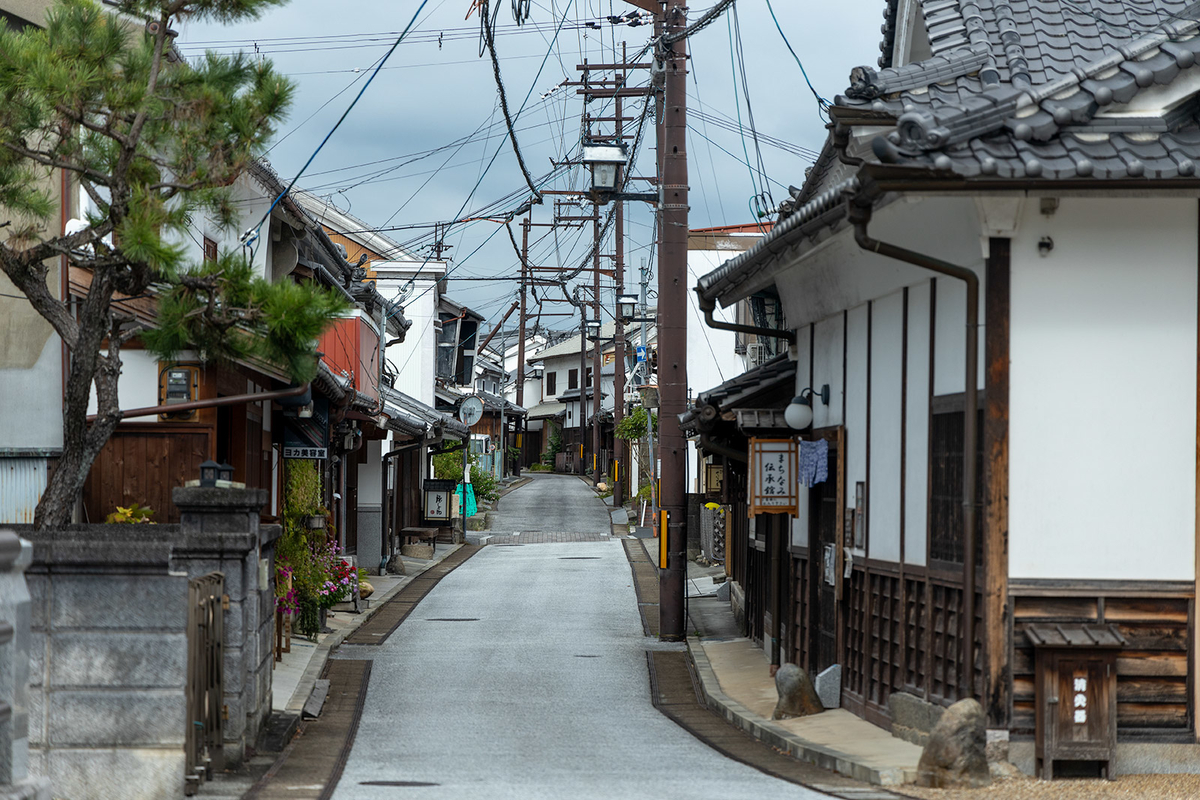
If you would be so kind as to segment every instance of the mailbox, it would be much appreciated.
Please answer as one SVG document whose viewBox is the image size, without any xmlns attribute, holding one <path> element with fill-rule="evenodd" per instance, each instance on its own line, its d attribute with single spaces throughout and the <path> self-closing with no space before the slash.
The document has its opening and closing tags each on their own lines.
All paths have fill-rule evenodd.
<svg viewBox="0 0 1200 800">
<path fill-rule="evenodd" d="M 1038 777 L 1053 780 L 1055 763 L 1062 761 L 1100 762 L 1102 776 L 1110 780 L 1116 779 L 1112 763 L 1116 751 L 1117 653 L 1127 642 L 1112 624 L 1068 624 L 1031 624 L 1025 632 L 1035 649 L 1036 669 L 1036 764 Z"/>
</svg>

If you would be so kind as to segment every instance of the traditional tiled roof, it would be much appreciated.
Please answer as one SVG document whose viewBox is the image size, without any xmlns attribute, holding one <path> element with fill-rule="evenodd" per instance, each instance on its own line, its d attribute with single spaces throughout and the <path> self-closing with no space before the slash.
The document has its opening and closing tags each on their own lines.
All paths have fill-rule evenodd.
<svg viewBox="0 0 1200 800">
<path fill-rule="evenodd" d="M 780 221 L 757 245 L 700 278 L 698 290 L 704 298 L 728 305 L 762 286 L 787 250 L 805 241 L 812 245 L 844 222 L 844 194 L 859 191 L 861 170 L 879 169 L 879 163 L 911 166 L 910 179 L 954 177 L 962 190 L 1001 181 L 1045 183 L 1071 179 L 1076 187 L 1095 181 L 1195 179 L 1200 155 L 1200 3 L 1183 0 L 918 0 L 932 55 L 922 61 L 893 67 L 889 48 L 894 48 L 895 3 L 889 3 L 885 12 L 884 68 L 857 67 L 851 72 L 851 85 L 829 110 L 835 127 L 803 187 L 781 208 Z M 894 129 L 874 136 L 866 153 L 845 150 L 855 127 Z"/>
<path fill-rule="evenodd" d="M 1169 85 L 1194 65 L 1200 49 L 1200 4 L 1179 0 L 926 0 L 921 4 L 935 55 L 924 61 L 879 71 L 861 66 L 852 72 L 850 88 L 834 102 L 841 110 L 866 110 L 895 119 L 896 131 L 876 139 L 872 148 L 880 162 L 924 165 L 970 177 L 1057 179 L 1070 178 L 1165 178 L 1194 176 L 1200 153 L 1200 136 L 1194 92 L 1160 101 L 1165 110 L 1124 107 L 1144 92 Z"/>
<path fill-rule="evenodd" d="M 796 376 L 796 362 L 791 360 L 784 354 L 698 395 L 694 407 L 679 415 L 681 429 L 687 432 L 695 432 L 707 416 L 711 417 L 720 412 L 736 410 L 752 400 L 788 387 L 794 387 Z"/>
</svg>

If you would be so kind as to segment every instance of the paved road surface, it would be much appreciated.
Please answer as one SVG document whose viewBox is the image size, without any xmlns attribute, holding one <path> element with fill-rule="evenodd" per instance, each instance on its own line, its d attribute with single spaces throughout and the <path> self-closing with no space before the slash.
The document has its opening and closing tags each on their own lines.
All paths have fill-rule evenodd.
<svg viewBox="0 0 1200 800">
<path fill-rule="evenodd" d="M 531 483 L 503 497 L 497 510 L 492 513 L 491 533 L 498 535 L 509 535 L 520 532 L 609 534 L 610 530 L 610 509 L 597 499 L 592 489 L 577 477 L 566 475 L 527 473 L 533 479 Z"/>
<path fill-rule="evenodd" d="M 566 798 L 573 800 L 600 798 L 747 798 L 815 798 L 824 796 L 773 778 L 715 753 L 662 715 L 650 703 L 645 649 L 670 646 L 643 637 L 629 566 L 618 539 L 606 542 L 486 547 L 437 585 L 382 647 L 341 647 L 340 657 L 375 659 L 358 736 L 333 800 L 372 800 L 376 798 Z M 607 512 L 576 478 L 540 478 L 505 498 L 503 505 L 514 530 L 538 528 L 545 519 L 606 530 Z M 436 784 L 417 787 L 363 785 L 373 781 Z"/>
</svg>

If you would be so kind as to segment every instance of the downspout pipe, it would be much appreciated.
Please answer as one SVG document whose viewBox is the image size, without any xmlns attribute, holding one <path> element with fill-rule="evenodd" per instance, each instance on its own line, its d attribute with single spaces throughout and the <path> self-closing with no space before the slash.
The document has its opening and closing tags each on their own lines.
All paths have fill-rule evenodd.
<svg viewBox="0 0 1200 800">
<path fill-rule="evenodd" d="M 964 421 L 963 516 L 964 520 L 963 607 L 963 639 L 961 646 L 959 686 L 970 690 L 970 696 L 974 696 L 976 549 L 976 484 L 978 439 L 977 422 L 978 390 L 978 374 L 979 278 L 973 270 L 870 237 L 867 230 L 873 210 L 868 199 L 849 197 L 847 203 L 847 216 L 854 229 L 856 242 L 862 249 L 966 282 L 967 287 L 966 310 L 966 375 Z"/>
<path fill-rule="evenodd" d="M 236 395 L 165 405 L 122 410 L 122 418 L 131 418 L 234 405 L 239 405 L 266 400 L 275 400 L 302 396 L 309 391 L 310 384 L 307 383 L 285 389 L 253 394 Z M 97 415 L 88 415 L 87 421 L 95 420 Z"/>
<path fill-rule="evenodd" d="M 778 329 L 744 325 L 716 320 L 713 316 L 716 307 L 714 301 L 705 297 L 697 286 L 695 289 L 700 309 L 704 314 L 705 322 L 711 329 L 769 337 L 786 340 L 790 344 L 794 344 L 796 340 L 795 331 L 790 329 Z"/>
</svg>

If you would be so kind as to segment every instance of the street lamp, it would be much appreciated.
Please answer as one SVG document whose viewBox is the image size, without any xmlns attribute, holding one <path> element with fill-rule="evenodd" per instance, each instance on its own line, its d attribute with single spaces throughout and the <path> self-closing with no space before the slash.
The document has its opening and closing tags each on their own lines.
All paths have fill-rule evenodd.
<svg viewBox="0 0 1200 800">
<path fill-rule="evenodd" d="M 585 328 L 585 334 L 589 340 L 598 338 L 600 336 L 601 326 L 601 322 L 598 320 L 585 320 L 584 324 Z"/>
<path fill-rule="evenodd" d="M 618 317 L 622 323 L 637 322 L 655 322 L 656 320 L 652 317 L 639 317 L 635 316 L 641 307 L 641 302 L 639 296 L 634 294 L 624 294 L 617 297 L 617 303 Z"/>
<path fill-rule="evenodd" d="M 623 144 L 602 144 L 585 142 L 582 146 L 582 155 L 581 162 L 589 166 L 592 174 L 592 194 L 610 193 L 616 190 L 618 169 L 626 165 L 628 158 L 627 147 Z"/>
<path fill-rule="evenodd" d="M 624 143 L 610 144 L 585 141 L 581 144 L 581 163 L 589 167 L 592 174 L 592 185 L 589 193 L 592 200 L 600 206 L 614 200 L 639 200 L 656 204 L 660 196 L 656 193 L 628 193 L 618 191 L 619 168 L 627 167 L 628 157 L 628 148 Z"/>
</svg>

